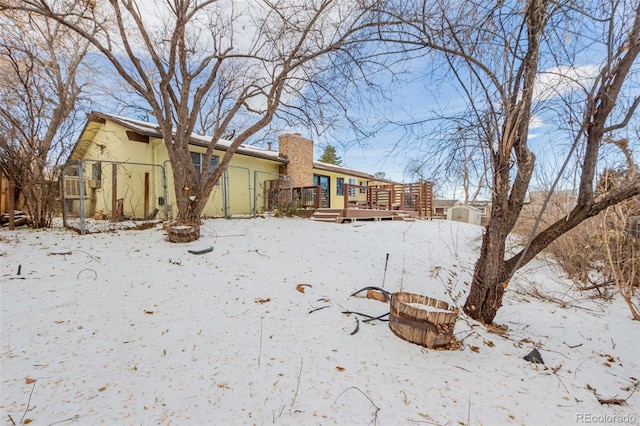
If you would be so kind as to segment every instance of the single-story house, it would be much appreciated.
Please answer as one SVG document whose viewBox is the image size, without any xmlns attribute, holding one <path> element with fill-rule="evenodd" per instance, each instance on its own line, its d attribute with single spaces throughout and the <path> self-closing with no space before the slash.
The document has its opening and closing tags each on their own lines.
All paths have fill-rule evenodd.
<svg viewBox="0 0 640 426">
<path fill-rule="evenodd" d="M 171 167 L 165 143 L 156 125 L 146 122 L 99 112 L 92 112 L 70 154 L 63 176 L 63 195 L 68 209 L 73 212 L 83 206 L 87 217 L 100 215 L 124 217 L 147 218 L 155 212 L 170 218 L 177 214 Z M 255 186 L 264 185 L 264 181 L 278 179 L 281 167 L 287 163 L 276 151 L 249 146 L 240 146 L 230 164 L 228 172 L 214 190 L 203 214 L 211 216 L 230 216 L 238 214 L 251 214 L 253 207 Z M 197 170 L 201 167 L 205 151 L 211 138 L 193 134 L 189 143 L 192 160 Z M 228 148 L 230 141 L 221 141 L 215 148 L 211 162 L 214 167 Z M 233 182 L 233 190 L 228 192 L 230 182 Z M 79 180 L 85 182 L 84 186 L 78 184 Z M 82 198 L 79 190 L 85 190 Z M 80 198 L 85 199 L 84 203 L 79 202 Z M 83 166 L 78 170 L 78 163 Z"/>
<path fill-rule="evenodd" d="M 448 210 L 455 205 L 459 204 L 459 200 L 447 199 L 434 199 L 434 218 L 442 219 L 446 219 L 447 217 Z"/>
<path fill-rule="evenodd" d="M 78 212 L 87 217 L 99 216 L 113 218 L 149 218 L 159 216 L 172 219 L 177 213 L 171 168 L 166 147 L 156 124 L 100 112 L 92 112 L 71 152 L 63 174 L 63 198 L 67 212 Z M 277 194 L 288 193 L 290 202 L 297 203 L 297 207 L 316 209 L 343 208 L 349 205 L 382 209 L 399 208 L 416 201 L 414 196 L 396 189 L 399 184 L 362 172 L 313 160 L 313 142 L 296 133 L 279 135 L 277 152 L 269 143 L 266 148 L 249 145 L 240 146 L 233 157 L 225 174 L 213 191 L 203 213 L 207 216 L 222 216 L 255 215 L 274 208 Z M 192 160 L 197 170 L 201 167 L 204 154 L 211 137 L 193 134 L 188 142 Z M 230 145 L 230 141 L 222 140 L 215 146 L 210 169 L 214 168 Z"/>
</svg>

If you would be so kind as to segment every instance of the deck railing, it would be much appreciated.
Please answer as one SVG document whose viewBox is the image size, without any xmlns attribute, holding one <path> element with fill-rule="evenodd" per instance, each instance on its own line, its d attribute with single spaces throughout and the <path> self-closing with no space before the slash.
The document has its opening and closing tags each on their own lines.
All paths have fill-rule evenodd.
<svg viewBox="0 0 640 426">
<path fill-rule="evenodd" d="M 344 204 L 341 208 L 348 209 L 395 210 L 413 211 L 418 212 L 418 217 L 433 217 L 433 195 L 431 182 L 421 182 L 410 184 L 383 184 L 366 186 L 345 183 L 343 189 Z M 316 209 L 322 207 L 322 193 L 321 186 L 305 186 L 292 188 L 293 199 L 292 204 L 301 209 Z"/>
<path fill-rule="evenodd" d="M 296 187 L 292 188 L 293 195 L 292 205 L 298 208 L 320 208 L 321 204 L 321 186 L 305 186 L 303 187 Z"/>
<path fill-rule="evenodd" d="M 389 210 L 395 207 L 391 201 L 394 200 L 394 192 L 392 188 L 383 188 L 372 186 L 364 186 L 345 183 L 344 186 L 344 208 L 363 208 L 381 210 Z"/>
</svg>

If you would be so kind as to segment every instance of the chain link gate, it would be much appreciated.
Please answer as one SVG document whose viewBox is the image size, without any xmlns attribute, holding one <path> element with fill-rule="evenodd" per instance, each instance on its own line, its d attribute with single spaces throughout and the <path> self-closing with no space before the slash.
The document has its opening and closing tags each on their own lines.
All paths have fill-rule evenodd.
<svg viewBox="0 0 640 426">
<path fill-rule="evenodd" d="M 115 223 L 126 221 L 144 221 L 168 218 L 165 206 L 167 199 L 166 176 L 164 167 L 157 165 L 140 163 L 112 162 L 101 160 L 79 160 L 63 166 L 61 176 L 61 205 L 64 226 L 77 229 L 83 234 L 87 232 L 87 220 L 106 221 L 111 224 L 108 229 L 116 228 Z"/>
</svg>

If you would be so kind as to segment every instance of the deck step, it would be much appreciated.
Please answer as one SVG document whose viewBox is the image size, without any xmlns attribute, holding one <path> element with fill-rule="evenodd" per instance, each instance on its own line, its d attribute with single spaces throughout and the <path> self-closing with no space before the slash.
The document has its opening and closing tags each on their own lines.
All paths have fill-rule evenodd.
<svg viewBox="0 0 640 426">
<path fill-rule="evenodd" d="M 310 219 L 316 221 L 325 222 L 329 222 L 334 223 L 338 222 L 338 218 L 337 216 L 331 217 L 317 217 L 311 216 Z"/>
<path fill-rule="evenodd" d="M 330 211 L 317 211 L 309 218 L 315 221 L 327 222 L 331 222 L 334 223 L 339 222 L 339 220 L 340 212 Z"/>
<path fill-rule="evenodd" d="M 412 216 L 406 213 L 396 213 L 396 217 L 401 219 L 404 221 L 408 221 L 412 222 L 415 221 L 415 217 Z"/>
</svg>

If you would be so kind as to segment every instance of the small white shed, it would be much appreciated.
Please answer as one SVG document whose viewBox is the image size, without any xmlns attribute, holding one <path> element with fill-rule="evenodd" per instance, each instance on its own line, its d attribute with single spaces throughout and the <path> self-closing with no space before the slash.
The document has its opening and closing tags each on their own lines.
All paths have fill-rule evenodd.
<svg viewBox="0 0 640 426">
<path fill-rule="evenodd" d="M 451 220 L 456 221 L 478 225 L 481 225 L 482 215 L 481 211 L 471 206 L 464 204 L 458 204 L 448 209 L 447 214 L 447 220 Z"/>
</svg>

